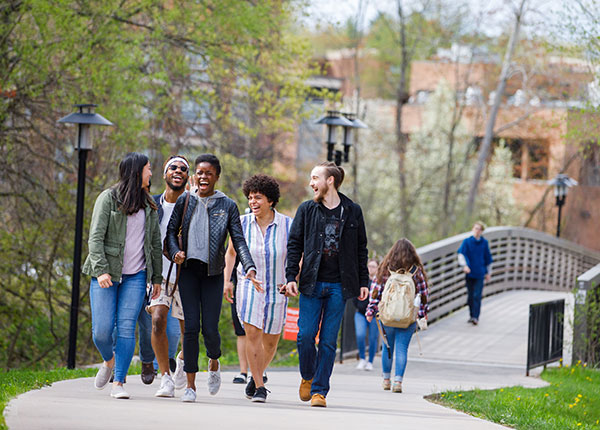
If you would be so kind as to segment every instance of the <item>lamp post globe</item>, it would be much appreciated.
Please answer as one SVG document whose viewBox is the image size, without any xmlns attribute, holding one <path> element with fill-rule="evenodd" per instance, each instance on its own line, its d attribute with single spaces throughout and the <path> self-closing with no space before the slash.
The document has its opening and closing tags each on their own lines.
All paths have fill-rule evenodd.
<svg viewBox="0 0 600 430">
<path fill-rule="evenodd" d="M 548 181 L 548 185 L 554 186 L 555 201 L 558 208 L 557 231 L 556 236 L 560 238 L 561 222 L 561 218 L 562 208 L 566 201 L 566 197 L 568 193 L 569 188 L 578 184 L 578 182 L 567 175 L 560 172 L 556 177 Z"/>
</svg>

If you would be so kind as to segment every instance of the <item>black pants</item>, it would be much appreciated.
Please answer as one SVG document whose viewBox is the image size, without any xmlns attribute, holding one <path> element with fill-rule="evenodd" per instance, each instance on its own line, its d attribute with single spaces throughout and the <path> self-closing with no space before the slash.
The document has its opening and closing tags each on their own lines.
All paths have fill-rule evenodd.
<svg viewBox="0 0 600 430">
<path fill-rule="evenodd" d="M 179 281 L 179 288 L 185 320 L 185 330 L 183 342 L 184 358 L 184 371 L 188 373 L 198 373 L 199 338 L 201 328 L 207 355 L 210 359 L 218 359 L 221 355 L 220 345 L 221 341 L 218 326 L 223 296 L 223 274 L 212 276 L 207 276 L 207 264 L 191 258 L 181 270 Z"/>
</svg>

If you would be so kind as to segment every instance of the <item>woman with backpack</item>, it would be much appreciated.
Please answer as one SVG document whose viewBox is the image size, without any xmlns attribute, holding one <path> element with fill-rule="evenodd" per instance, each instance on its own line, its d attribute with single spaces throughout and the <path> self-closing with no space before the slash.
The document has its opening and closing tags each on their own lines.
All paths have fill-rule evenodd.
<svg viewBox="0 0 600 430">
<path fill-rule="evenodd" d="M 387 324 L 382 324 L 388 344 L 384 341 L 382 356 L 383 380 L 383 389 L 401 393 L 404 373 L 406 368 L 408 347 L 413 334 L 416 330 L 416 318 L 426 321 L 428 308 L 428 289 L 427 278 L 421 261 L 413 244 L 406 237 L 397 241 L 388 252 L 379 266 L 375 280 L 372 284 L 369 304 L 366 313 L 367 321 L 372 321 L 373 317 L 384 311 L 383 306 L 391 307 L 389 300 L 403 300 L 407 302 L 410 314 L 407 319 L 401 320 L 396 324 L 394 321 L 390 322 L 386 319 Z M 386 287 L 390 293 L 392 288 L 397 289 L 403 296 L 390 298 L 389 294 L 384 295 Z M 395 372 L 393 388 L 391 382 L 392 355 L 395 362 Z M 395 309 L 402 309 L 404 306 L 395 306 Z M 392 277 L 395 282 L 389 282 Z"/>
</svg>

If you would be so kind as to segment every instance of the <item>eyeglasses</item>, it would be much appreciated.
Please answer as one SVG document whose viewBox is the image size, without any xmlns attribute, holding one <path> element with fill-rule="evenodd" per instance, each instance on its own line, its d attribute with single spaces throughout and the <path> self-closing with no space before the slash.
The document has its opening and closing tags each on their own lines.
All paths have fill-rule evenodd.
<svg viewBox="0 0 600 430">
<path fill-rule="evenodd" d="M 174 171 L 176 171 L 178 168 L 182 173 L 186 173 L 188 170 L 189 169 L 185 166 L 181 166 L 173 164 L 169 166 L 169 170 Z"/>
</svg>

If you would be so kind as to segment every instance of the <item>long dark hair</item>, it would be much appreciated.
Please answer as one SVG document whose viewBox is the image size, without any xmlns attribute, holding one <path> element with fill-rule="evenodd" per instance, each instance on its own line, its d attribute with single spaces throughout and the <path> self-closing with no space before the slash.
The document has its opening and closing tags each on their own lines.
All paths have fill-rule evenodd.
<svg viewBox="0 0 600 430">
<path fill-rule="evenodd" d="M 158 209 L 147 189 L 142 188 L 142 173 L 145 165 L 149 162 L 149 158 L 142 153 L 132 152 L 125 155 L 119 166 L 119 181 L 113 188 L 119 203 L 119 209 L 127 215 L 131 215 L 141 209 L 146 207 L 147 203 L 153 209 Z"/>
<path fill-rule="evenodd" d="M 426 280 L 427 279 L 422 262 L 413 244 L 407 238 L 401 238 L 395 243 L 385 256 L 378 269 L 376 277 L 376 282 L 383 285 L 389 276 L 389 271 L 396 271 L 400 269 L 409 270 L 413 264 L 421 269 Z"/>
</svg>

